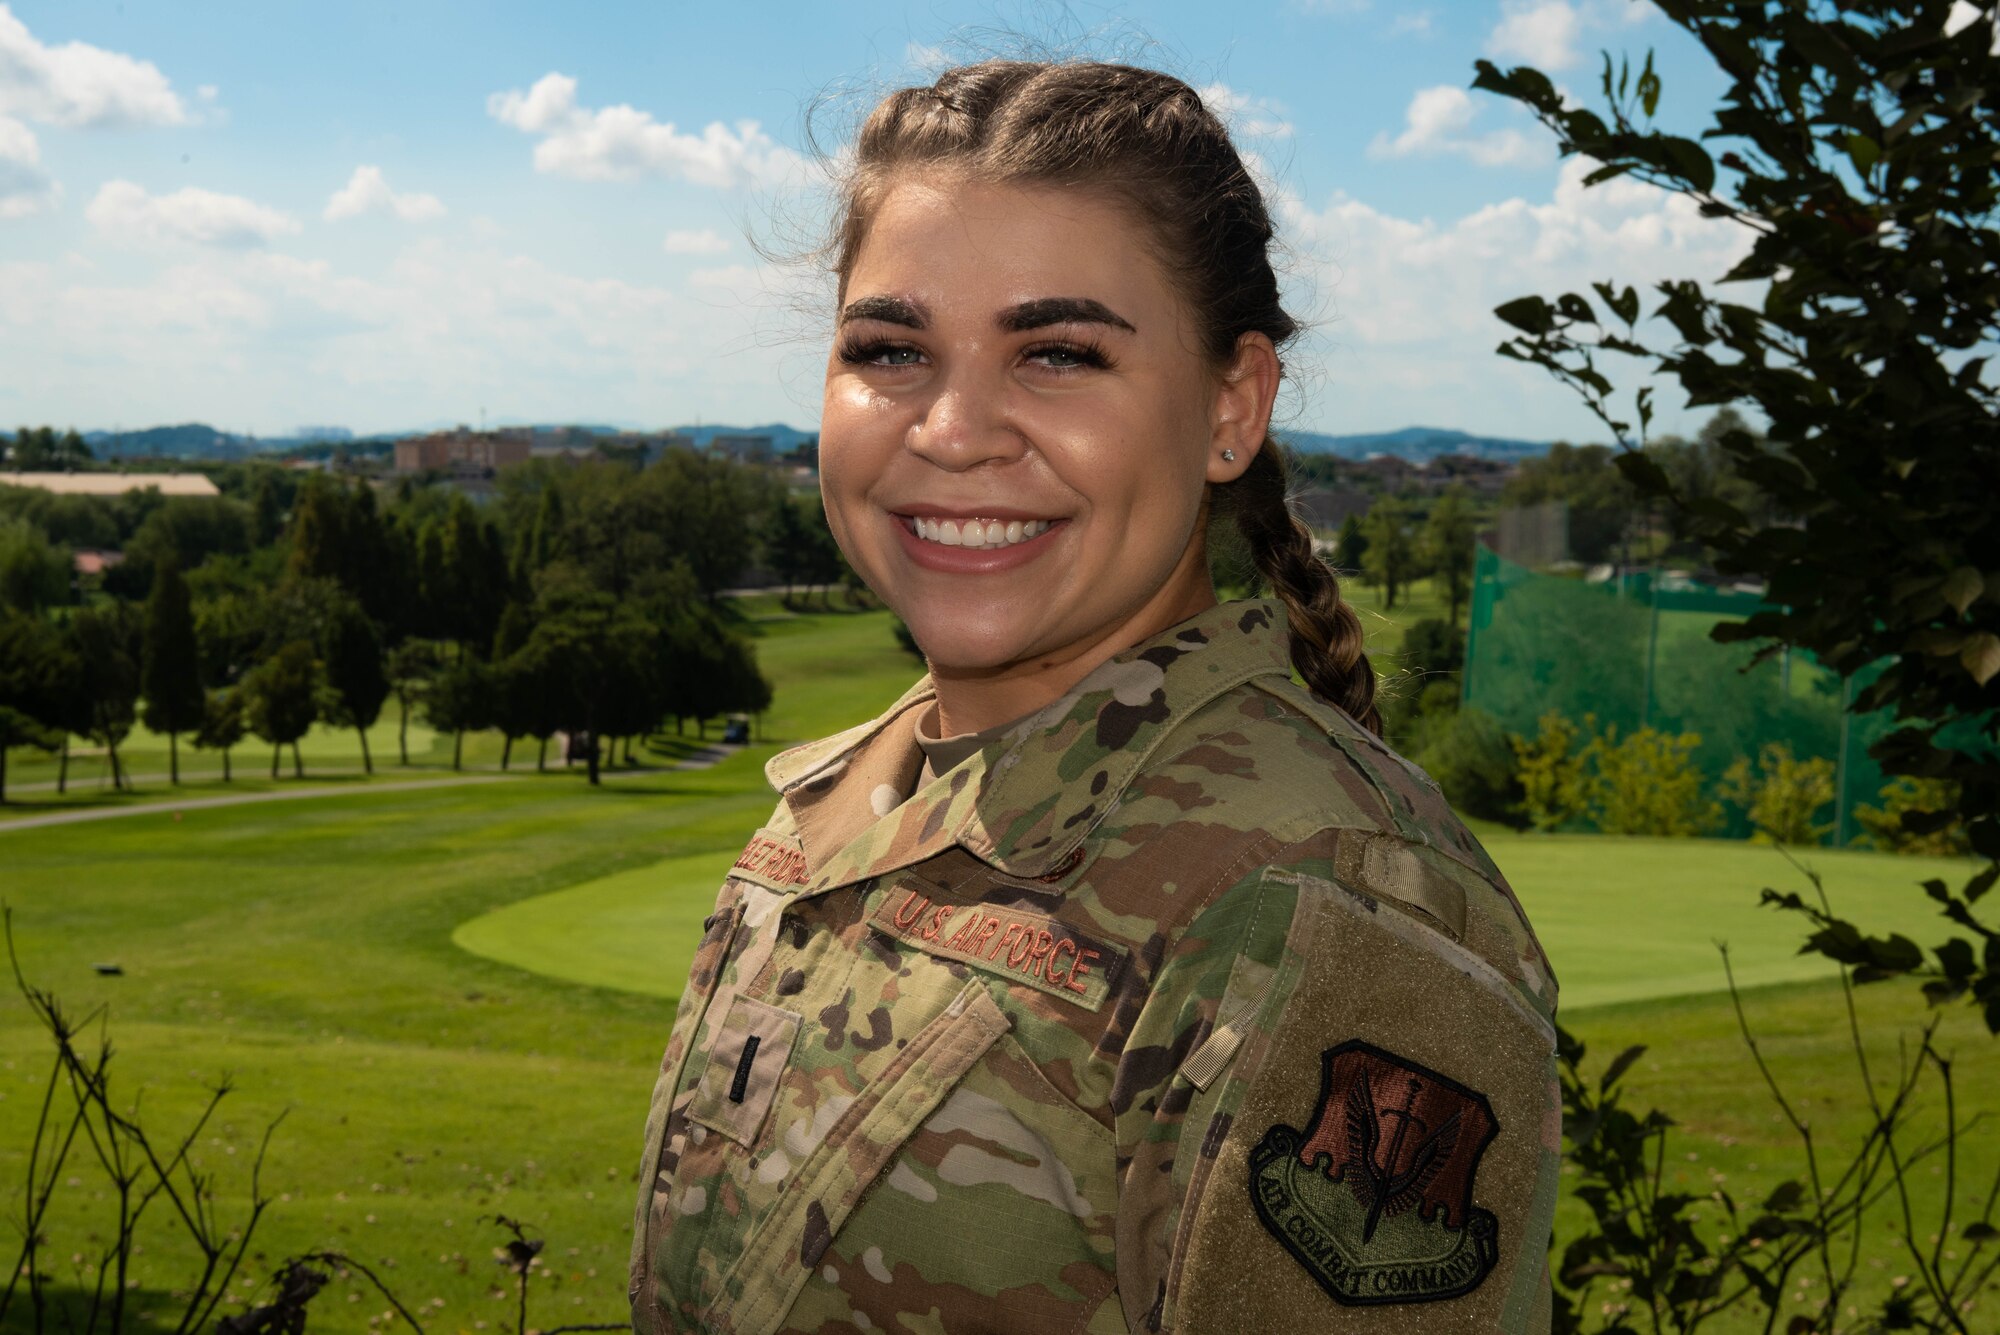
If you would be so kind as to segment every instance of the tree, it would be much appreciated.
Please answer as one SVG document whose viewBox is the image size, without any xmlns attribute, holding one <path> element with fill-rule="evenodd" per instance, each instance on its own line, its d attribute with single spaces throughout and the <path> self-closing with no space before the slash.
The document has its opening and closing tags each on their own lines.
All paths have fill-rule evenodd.
<svg viewBox="0 0 2000 1335">
<path fill-rule="evenodd" d="M 203 720 L 194 742 L 201 748 L 218 750 L 222 756 L 224 782 L 232 781 L 230 749 L 240 741 L 245 729 L 242 694 L 240 690 L 232 688 L 208 692 L 206 697 Z"/>
<path fill-rule="evenodd" d="M 244 710 L 250 730 L 273 746 L 271 777 L 277 779 L 280 754 L 287 744 L 292 748 L 295 776 L 303 779 L 302 759 L 297 744 L 309 729 L 318 712 L 320 668 L 310 641 L 294 638 L 245 675 L 241 687 Z"/>
<path fill-rule="evenodd" d="M 1707 50 L 1729 86 L 1701 141 L 1663 132 L 1652 121 L 1664 90 L 1649 58 L 1639 75 L 1605 57 L 1602 113 L 1570 104 L 1542 72 L 1479 62 L 1476 85 L 1523 104 L 1558 137 L 1560 151 L 1597 162 L 1587 185 L 1627 176 L 1688 200 L 1706 216 L 1742 229 L 1748 252 L 1719 282 L 1754 286 L 1758 300 L 1732 300 L 1697 281 L 1662 282 L 1647 321 L 1638 291 L 1605 280 L 1586 293 L 1520 297 L 1495 312 L 1518 332 L 1500 349 L 1569 385 L 1620 441 L 1619 467 L 1636 488 L 1670 506 L 1726 573 L 1764 580 L 1769 608 L 1713 636 L 1807 649 L 1843 675 L 1888 664 L 1853 700 L 1856 712 L 1892 709 L 1900 726 L 1870 749 L 1889 774 L 1956 783 L 1960 810 L 1905 813 L 1908 828 L 1939 827 L 1960 816 L 1982 865 L 1959 893 L 1928 887 L 1945 916 L 1965 931 L 1925 953 L 1903 938 L 1872 937 L 1793 896 L 1782 902 L 1814 918 L 1813 948 L 1876 976 L 1917 974 L 1932 1001 L 1969 996 L 2000 1033 L 2000 951 L 1975 906 L 2000 878 L 2000 585 L 1992 568 L 2000 532 L 1992 480 L 2000 475 L 2000 394 L 1987 355 L 2000 331 L 2000 68 L 1994 49 L 1995 4 L 1860 0 L 1824 5 L 1757 0 L 1661 0 L 1660 9 Z M 1763 440 L 1738 425 L 1714 441 L 1728 467 L 1769 502 L 1751 513 L 1721 496 L 1690 496 L 1644 448 L 1652 414 L 1650 385 L 1622 394 L 1603 367 L 1620 356 L 1678 384 L 1694 405 L 1754 407 L 1768 425 Z"/>
<path fill-rule="evenodd" d="M 367 741 L 367 729 L 373 726 L 390 691 L 381 641 L 374 625 L 357 603 L 347 602 L 337 612 L 324 631 L 321 646 L 325 677 L 334 705 L 328 712 L 330 722 L 355 728 L 361 746 L 365 773 L 372 775 L 372 760 Z"/>
<path fill-rule="evenodd" d="M 436 673 L 425 692 L 423 707 L 426 721 L 435 730 L 452 734 L 454 739 L 452 769 L 462 769 L 463 733 L 491 727 L 495 708 L 493 671 L 487 663 L 469 655 L 462 655 L 458 660 Z"/>
<path fill-rule="evenodd" d="M 250 540 L 255 547 L 265 547 L 275 542 L 282 531 L 284 518 L 284 504 L 280 492 L 278 469 L 267 466 L 261 466 L 255 469 L 255 479 L 251 488 Z"/>
<path fill-rule="evenodd" d="M 1445 491 L 1434 505 L 1426 522 L 1423 541 L 1426 562 L 1445 586 L 1449 611 L 1447 619 L 1452 626 L 1457 626 L 1460 611 L 1469 598 L 1473 572 L 1474 549 L 1477 521 L 1463 487 L 1453 486 Z"/>
<path fill-rule="evenodd" d="M 61 732 L 47 721 L 52 714 L 64 666 L 60 637 L 46 620 L 0 607 L 0 802 L 5 800 L 6 754 L 9 747 L 30 745 L 53 751 L 60 742 Z"/>
<path fill-rule="evenodd" d="M 1576 560 L 1593 564 L 1615 557 L 1639 507 L 1638 496 L 1615 465 L 1615 450 L 1603 445 L 1576 446 L 1559 440 L 1543 456 L 1523 460 L 1503 489 L 1500 500 L 1507 506 L 1526 506 L 1558 501 L 1566 508 L 1570 554 Z"/>
<path fill-rule="evenodd" d="M 407 729 L 411 707 L 422 700 L 425 688 L 441 664 L 435 644 L 424 640 L 408 639 L 389 652 L 386 671 L 393 691 L 399 703 L 399 764 L 408 767 Z"/>
<path fill-rule="evenodd" d="M 51 545 L 41 528 L 27 518 L 0 518 L 0 607 L 31 613 L 69 601 L 72 557 L 67 549 Z"/>
<path fill-rule="evenodd" d="M 1333 564 L 1338 571 L 1358 573 L 1363 570 L 1368 541 L 1359 515 L 1350 512 L 1342 522 L 1336 541 Z"/>
<path fill-rule="evenodd" d="M 1406 506 L 1396 497 L 1384 497 L 1374 502 L 1362 526 L 1367 541 L 1364 570 L 1368 577 L 1383 588 L 1385 609 L 1394 609 L 1398 592 L 1413 578 L 1417 557 L 1415 541 L 1410 528 L 1410 517 Z"/>
<path fill-rule="evenodd" d="M 138 626 L 129 604 L 115 602 L 105 606 L 79 609 L 69 623 L 69 637 L 78 671 L 72 681 L 76 712 L 87 735 L 106 746 L 115 787 L 128 787 L 117 753 L 118 744 L 127 736 L 135 720 L 140 684 L 140 652 Z"/>
<path fill-rule="evenodd" d="M 141 684 L 146 727 L 170 736 L 170 783 L 178 786 L 178 734 L 200 728 L 207 709 L 199 674 L 199 653 L 188 587 L 171 555 L 157 567 L 145 614 Z"/>
</svg>

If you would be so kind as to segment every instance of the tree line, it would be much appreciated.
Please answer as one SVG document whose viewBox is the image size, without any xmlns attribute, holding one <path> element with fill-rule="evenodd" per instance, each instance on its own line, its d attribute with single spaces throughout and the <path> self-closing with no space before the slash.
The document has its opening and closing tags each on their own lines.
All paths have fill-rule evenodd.
<svg viewBox="0 0 2000 1335">
<path fill-rule="evenodd" d="M 154 491 L 104 498 L 0 487 L 0 743 L 59 753 L 58 787 L 66 785 L 71 736 L 104 746 L 116 784 L 128 782 L 117 750 L 137 722 L 168 737 L 171 781 L 179 783 L 179 741 L 219 752 L 227 779 L 230 752 L 248 733 L 270 745 L 273 778 L 288 747 L 295 775 L 304 771 L 297 743 L 316 721 L 356 729 L 370 773 L 367 733 L 392 700 L 399 711 L 399 761 L 408 764 L 407 729 L 412 714 L 452 737 L 457 768 L 466 731 L 499 730 L 507 766 L 517 741 L 533 739 L 541 766 L 551 737 L 566 734 L 593 782 L 616 749 L 665 725 L 767 709 L 772 691 L 717 595 L 760 559 L 790 583 L 831 582 L 841 571 L 814 498 L 793 497 L 772 473 L 678 448 L 642 469 L 633 462 L 530 463 L 502 472 L 488 504 L 451 487 L 404 480 L 394 488 L 260 464 L 215 467 L 221 497 L 163 499 Z M 93 579 L 72 572 L 72 547 L 122 551 L 124 559 Z"/>
</svg>

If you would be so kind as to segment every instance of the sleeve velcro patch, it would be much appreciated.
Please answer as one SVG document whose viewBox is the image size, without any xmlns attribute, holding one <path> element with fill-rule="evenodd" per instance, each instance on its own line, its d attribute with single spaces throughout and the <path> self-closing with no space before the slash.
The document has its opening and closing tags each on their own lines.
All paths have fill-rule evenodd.
<svg viewBox="0 0 2000 1335">
<path fill-rule="evenodd" d="M 1260 1220 L 1336 1301 L 1349 1306 L 1453 1299 L 1476 1288 L 1498 1261 L 1498 1224 L 1494 1213 L 1473 1204 L 1474 1179 L 1481 1157 L 1498 1132 L 1498 1122 L 1485 1095 L 1424 1066 L 1365 1042 L 1352 1040 L 1322 1051 L 1321 1096 L 1304 1131 L 1273 1124 L 1250 1156 L 1250 1196 Z"/>
<path fill-rule="evenodd" d="M 1048 916 L 1000 905 L 936 903 L 924 891 L 899 885 L 879 901 L 870 914 L 869 925 L 893 939 L 929 954 L 959 961 L 1095 1011 L 1101 1007 L 1126 956 L 1125 949 L 1091 938 Z"/>
</svg>

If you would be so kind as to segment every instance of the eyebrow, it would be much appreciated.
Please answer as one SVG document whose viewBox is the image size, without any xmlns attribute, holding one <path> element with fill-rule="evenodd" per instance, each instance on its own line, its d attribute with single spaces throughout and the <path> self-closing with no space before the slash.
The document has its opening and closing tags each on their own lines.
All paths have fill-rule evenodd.
<svg viewBox="0 0 2000 1335">
<path fill-rule="evenodd" d="M 842 311 L 841 324 L 864 318 L 919 330 L 928 328 L 928 316 L 920 304 L 901 298 L 889 296 L 867 296 L 849 303 Z"/>
<path fill-rule="evenodd" d="M 1005 332 L 1023 332 L 1059 324 L 1081 323 L 1106 325 L 1137 333 L 1132 324 L 1095 299 L 1078 297 L 1048 297 L 1023 302 L 1002 312 L 996 322 Z M 863 297 L 848 304 L 841 313 L 841 323 L 866 319 L 919 330 L 929 328 L 928 314 L 920 304 L 904 298 L 883 295 Z"/>
<path fill-rule="evenodd" d="M 1137 333 L 1135 327 L 1102 303 L 1090 298 L 1070 297 L 1051 297 L 1026 301 L 1001 314 L 998 323 L 1007 332 L 1021 332 L 1057 324 L 1080 323 L 1104 324 Z"/>
</svg>

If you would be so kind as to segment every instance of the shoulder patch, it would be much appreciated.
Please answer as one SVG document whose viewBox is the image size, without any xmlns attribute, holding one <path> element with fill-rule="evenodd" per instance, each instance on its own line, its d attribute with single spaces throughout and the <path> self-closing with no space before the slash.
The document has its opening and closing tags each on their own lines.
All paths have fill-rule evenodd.
<svg viewBox="0 0 2000 1335">
<path fill-rule="evenodd" d="M 1499 1251 L 1496 1215 L 1472 1204 L 1473 1183 L 1481 1156 L 1500 1128 L 1486 1096 L 1423 1066 L 1356 1039 L 1323 1051 L 1320 1100 L 1304 1132 L 1281 1123 L 1271 1126 L 1249 1157 L 1250 1195 L 1259 1219 L 1337 1302 L 1348 1306 L 1445 1300 L 1473 1291 L 1493 1268 Z"/>
</svg>

